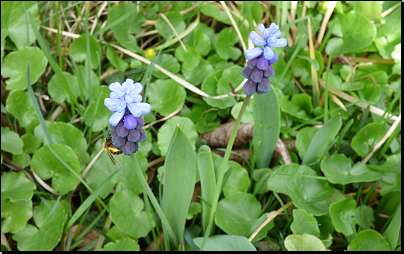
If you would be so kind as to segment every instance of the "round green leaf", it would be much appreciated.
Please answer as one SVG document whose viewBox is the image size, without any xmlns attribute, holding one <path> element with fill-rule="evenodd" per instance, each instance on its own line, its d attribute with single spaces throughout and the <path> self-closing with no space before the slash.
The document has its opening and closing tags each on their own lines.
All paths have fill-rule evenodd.
<svg viewBox="0 0 404 254">
<path fill-rule="evenodd" d="M 174 116 L 174 117 L 165 122 L 158 131 L 158 139 L 157 143 L 159 148 L 161 152 L 161 156 L 166 156 L 170 142 L 171 140 L 177 125 L 178 125 L 184 133 L 189 139 L 193 148 L 195 146 L 195 142 L 198 136 L 195 125 L 189 118 L 185 117 Z"/>
<path fill-rule="evenodd" d="M 178 61 L 173 55 L 167 54 L 160 54 L 156 63 L 157 64 L 168 71 L 174 74 L 178 73 L 180 70 L 180 65 Z M 152 73 L 153 76 L 157 78 L 162 79 L 168 78 L 168 76 L 160 71 L 156 69 L 154 69 Z"/>
<path fill-rule="evenodd" d="M 85 33 L 72 42 L 69 47 L 69 54 L 72 59 L 76 62 L 82 62 L 87 60 L 86 37 Z M 98 60 L 101 56 L 102 52 L 101 53 L 101 48 L 97 40 L 91 35 L 89 35 L 90 53 L 91 54 L 90 61 L 90 65 L 92 69 L 96 69 L 98 66 Z"/>
<path fill-rule="evenodd" d="M 362 101 L 363 101 L 372 105 L 375 105 L 378 101 L 381 95 L 381 87 L 372 83 L 369 83 L 364 85 L 363 89 L 359 90 L 359 95 Z"/>
<path fill-rule="evenodd" d="M 196 49 L 192 46 L 188 44 L 184 44 L 187 50 L 187 52 L 184 50 L 182 46 L 178 46 L 174 53 L 176 58 L 180 61 L 183 62 L 182 67 L 183 70 L 187 71 L 191 71 L 193 70 L 199 65 L 201 58 L 199 54 Z"/>
<path fill-rule="evenodd" d="M 184 17 L 179 12 L 175 11 L 170 11 L 172 12 L 166 12 L 164 13 L 167 18 L 178 34 L 182 33 L 185 29 L 186 25 L 184 21 L 183 20 Z M 172 29 L 166 21 L 166 20 L 159 16 L 156 22 L 156 29 L 158 30 L 159 34 L 163 36 L 166 40 L 172 36 L 176 36 L 175 35 Z"/>
<path fill-rule="evenodd" d="M 304 109 L 289 100 L 289 95 L 285 95 L 281 97 L 280 97 L 279 101 L 281 110 L 284 112 L 289 114 L 293 116 L 302 119 L 307 120 L 310 118 L 309 117 Z"/>
<path fill-rule="evenodd" d="M 330 157 L 323 159 L 320 165 L 323 172 L 327 178 L 329 182 L 336 184 L 345 184 L 357 182 L 368 182 L 375 181 L 381 178 L 384 174 L 379 172 L 368 169 L 365 164 L 363 164 L 360 162 L 356 163 L 352 168 L 351 161 L 343 154 L 337 154 L 335 153 Z"/>
<path fill-rule="evenodd" d="M 104 246 L 104 247 L 100 249 L 96 249 L 95 251 L 140 251 L 140 247 L 137 242 L 132 239 L 126 238 L 125 238 L 121 240 L 117 240 L 116 242 L 111 242 L 105 245 Z"/>
<path fill-rule="evenodd" d="M 318 226 L 318 223 L 314 216 L 307 212 L 307 211 L 300 209 L 296 209 L 294 210 L 293 211 L 293 219 L 294 219 L 291 225 L 291 229 L 293 233 L 299 235 L 308 234 L 313 235 L 317 237 L 320 237 L 320 230 Z"/>
<path fill-rule="evenodd" d="M 52 98 L 52 99 L 61 104 L 62 103 L 66 100 L 69 104 L 70 102 L 70 98 L 68 94 L 64 89 L 62 84 L 57 76 L 58 75 L 53 75 L 49 83 L 48 84 L 48 90 L 49 94 Z M 74 75 L 71 74 L 66 72 L 62 72 L 63 76 L 65 77 L 66 81 L 69 85 L 69 87 L 74 96 L 75 100 L 80 94 L 80 90 L 79 85 L 77 79 Z"/>
<path fill-rule="evenodd" d="M 314 215 L 319 216 L 328 213 L 329 206 L 325 199 L 331 197 L 334 193 L 334 189 L 328 185 L 326 181 L 313 178 L 310 176 L 317 176 L 316 172 L 308 166 L 295 164 L 284 165 L 277 169 L 274 174 L 272 174 L 268 180 L 267 185 L 270 190 L 282 193 L 288 195 L 296 206 L 297 207 L 305 210 Z"/>
<path fill-rule="evenodd" d="M 374 122 L 369 124 L 368 124 L 359 131 L 352 139 L 351 146 L 354 151 L 363 158 L 364 157 L 369 153 L 370 153 L 371 149 L 380 141 L 385 134 L 386 133 L 385 128 L 386 130 L 385 124 Z"/>
<path fill-rule="evenodd" d="M 156 80 L 155 82 L 151 83 L 147 92 L 147 96 L 149 97 L 149 102 L 153 110 L 157 111 L 160 115 L 166 116 L 172 113 L 180 108 L 184 104 L 186 95 L 185 89 L 179 84 L 173 80 L 169 79 L 167 80 Z"/>
<path fill-rule="evenodd" d="M 362 230 L 357 236 L 348 246 L 348 251 L 391 251 L 391 249 L 388 243 L 384 237 L 378 232 L 374 230 Z"/>
<path fill-rule="evenodd" d="M 359 206 L 356 209 L 355 217 L 359 225 L 360 224 L 361 225 L 361 229 L 363 230 L 368 229 L 373 229 L 375 228 L 374 221 L 375 221 L 374 210 L 370 207 L 363 204 Z"/>
<path fill-rule="evenodd" d="M 79 149 L 85 151 L 87 150 L 87 143 L 84 137 L 84 135 L 82 131 L 73 126 L 63 122 L 53 122 L 48 128 L 48 130 L 51 136 L 53 141 L 57 144 L 66 145 L 70 147 L 74 150 L 75 149 Z"/>
<path fill-rule="evenodd" d="M 260 216 L 261 212 L 261 205 L 259 201 L 251 194 L 237 192 L 230 196 L 223 199 L 218 203 L 217 208 L 215 220 L 217 226 L 230 235 L 234 235 L 247 236 L 248 230 L 254 223 L 256 219 Z"/>
<path fill-rule="evenodd" d="M 234 61 L 238 60 L 242 54 L 241 50 L 233 46 L 239 41 L 237 34 L 237 32 L 233 29 L 230 30 L 227 26 L 220 31 L 220 32 L 217 39 L 216 46 L 216 51 L 218 55 L 222 58 L 226 60 L 230 58 Z M 241 76 L 240 74 L 239 72 L 239 76 Z"/>
<path fill-rule="evenodd" d="M 220 9 L 218 6 L 214 5 L 209 3 L 209 4 L 204 5 L 201 11 L 204 15 L 211 17 L 215 19 L 228 25 L 232 25 L 231 21 L 230 21 L 229 17 L 225 11 Z"/>
<path fill-rule="evenodd" d="M 109 45 L 107 47 L 107 54 L 106 56 L 113 66 L 122 72 L 123 72 L 127 69 L 128 65 L 129 64 L 117 55 L 113 47 Z"/>
<path fill-rule="evenodd" d="M 10 93 L 7 99 L 6 106 L 6 111 L 10 113 L 17 118 L 21 126 L 23 126 L 30 133 L 34 127 L 40 123 L 36 115 L 35 110 L 31 101 L 28 93 L 23 91 L 15 91 Z"/>
<path fill-rule="evenodd" d="M 346 197 L 346 198 L 336 202 L 330 205 L 330 213 L 332 221 L 336 231 L 342 233 L 346 236 L 353 234 L 353 227 L 357 222 L 355 218 L 356 208 L 356 203 L 353 197 Z"/>
<path fill-rule="evenodd" d="M 119 229 L 130 236 L 137 239 L 138 238 L 145 237 L 149 233 L 153 226 L 150 224 L 149 217 L 145 211 L 142 211 L 144 207 L 144 204 L 141 198 L 136 194 L 129 190 L 122 190 L 124 191 L 119 191 L 114 194 L 110 201 L 110 215 L 112 220 Z"/>
<path fill-rule="evenodd" d="M 370 20 L 377 21 L 375 22 L 380 22 L 382 18 L 382 12 L 381 3 L 376 1 L 359 1 L 356 3 L 356 10 L 365 17 Z"/>
<path fill-rule="evenodd" d="M 79 181 L 77 177 L 67 169 L 57 157 L 53 154 L 48 146 L 44 146 L 37 150 L 34 154 L 30 164 L 33 169 L 38 175 L 41 179 L 46 180 L 52 178 L 52 188 L 59 192 L 62 195 L 66 194 L 70 191 L 74 189 Z M 79 175 L 81 172 L 79 160 L 74 152 L 70 147 L 63 145 L 55 144 L 51 144 L 50 147 L 52 147 L 54 150 L 63 160 L 66 163 Z"/>
<path fill-rule="evenodd" d="M 206 242 L 202 250 L 205 251 L 256 251 L 256 249 L 252 243 L 245 237 L 241 236 L 229 235 L 214 235 L 216 236 L 209 237 Z M 193 238 L 195 244 L 199 247 L 201 246 L 204 240 L 204 237 Z"/>
<path fill-rule="evenodd" d="M 231 169 L 231 173 L 228 178 L 223 188 L 223 193 L 225 197 L 228 197 L 235 193 L 240 192 L 246 192 L 250 184 L 249 174 L 248 174 L 247 170 L 238 163 L 234 161 L 229 161 L 227 165 L 227 170 Z"/>
<path fill-rule="evenodd" d="M 369 46 L 372 42 L 376 35 L 376 28 L 367 19 L 357 12 L 351 11 L 350 13 L 338 14 L 336 24 L 334 30 L 334 34 L 342 38 L 333 38 L 329 40 L 325 50 L 327 54 L 330 54 L 331 50 L 333 55 L 339 55 L 351 52 L 354 52 L 365 47 Z M 352 29 L 352 27 L 357 27 L 361 30 L 356 29 Z"/>
<path fill-rule="evenodd" d="M 254 122 L 253 115 L 253 99 L 251 99 L 246 108 L 244 112 L 242 117 L 241 122 L 247 124 L 252 123 Z M 238 116 L 242 106 L 243 102 L 238 102 L 232 107 L 231 112 L 231 114 L 235 120 Z"/>
<path fill-rule="evenodd" d="M 1 199 L 2 203 L 8 199 L 13 202 L 20 200 L 28 201 L 32 199 L 33 194 L 33 190 L 36 190 L 36 185 L 30 181 L 28 179 L 22 172 L 11 172 L 9 173 L 3 173 L 1 177 Z"/>
<path fill-rule="evenodd" d="M 22 136 L 21 137 L 22 141 L 24 142 L 23 151 L 28 154 L 33 153 L 39 148 L 40 144 L 39 140 L 38 139 L 35 135 L 28 133 L 26 133 Z"/>
<path fill-rule="evenodd" d="M 1 76 L 4 78 L 11 78 L 6 81 L 6 90 L 25 90 L 27 87 L 27 65 L 30 61 L 30 85 L 34 84 L 43 73 L 48 62 L 42 50 L 36 47 L 27 47 L 27 46 L 15 52 L 10 53 L 5 57 L 1 66 Z"/>
<path fill-rule="evenodd" d="M 15 233 L 25 228 L 29 219 L 32 217 L 32 201 L 19 200 L 15 202 L 6 202 L 2 204 L 1 211 L 1 216 L 2 220 L 1 225 L 1 230 L 5 233 Z"/>
<path fill-rule="evenodd" d="M 200 55 L 205 56 L 210 52 L 211 48 L 211 40 L 209 36 L 203 32 L 204 31 L 199 28 L 194 29 L 194 33 L 193 44 L 195 48 Z"/>
<path fill-rule="evenodd" d="M 56 207 L 51 216 L 49 216 L 56 202 L 57 201 L 47 200 L 46 203 L 42 202 L 34 208 L 33 216 L 33 220 L 36 226 L 29 224 L 21 231 L 13 235 L 13 239 L 17 242 L 17 246 L 20 251 L 49 251 L 53 249 L 58 244 L 60 240 L 62 235 L 65 215 L 65 210 L 62 204 L 58 203 Z"/>
<path fill-rule="evenodd" d="M 304 127 L 304 128 L 300 130 L 296 137 L 296 143 L 295 143 L 299 156 L 303 159 L 308 148 L 311 142 L 311 141 L 318 130 L 314 128 L 310 127 Z"/>
<path fill-rule="evenodd" d="M 9 127 L 1 127 L 1 150 L 12 153 L 13 154 L 21 154 L 23 153 L 23 149 L 24 143 L 21 139 L 17 133 L 9 129 Z"/>
<path fill-rule="evenodd" d="M 192 84 L 196 86 L 201 84 L 202 82 L 206 77 L 207 76 L 213 72 L 213 68 L 211 64 L 206 60 L 204 59 L 200 59 L 200 63 L 197 67 L 192 69 L 191 71 L 187 71 L 184 67 L 185 66 L 183 63 L 182 73 L 184 76 L 185 80 Z"/>
<path fill-rule="evenodd" d="M 284 243 L 287 250 L 290 251 L 326 251 L 326 248 L 323 243 L 320 239 L 313 235 L 307 234 L 300 235 L 296 235 L 292 234 L 294 235 L 288 235 L 285 239 Z"/>
</svg>

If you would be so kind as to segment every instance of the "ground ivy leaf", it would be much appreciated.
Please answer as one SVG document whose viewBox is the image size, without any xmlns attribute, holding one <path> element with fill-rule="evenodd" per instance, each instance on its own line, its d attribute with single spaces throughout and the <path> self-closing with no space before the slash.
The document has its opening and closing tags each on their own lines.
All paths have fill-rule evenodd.
<svg viewBox="0 0 404 254">
<path fill-rule="evenodd" d="M 317 237 L 313 235 L 309 234 L 297 235 L 293 234 L 287 236 L 284 241 L 285 247 L 288 251 L 326 251 L 326 249 L 322 241 Z"/>
<path fill-rule="evenodd" d="M 194 33 L 193 44 L 195 48 L 200 55 L 205 56 L 210 52 L 211 48 L 211 42 L 210 37 L 201 30 L 201 29 L 198 28 L 194 30 Z"/>
<path fill-rule="evenodd" d="M 21 138 L 24 143 L 23 150 L 25 153 L 29 154 L 34 152 L 39 148 L 40 144 L 39 140 L 38 139 L 35 135 L 29 133 L 25 133 Z"/>
<path fill-rule="evenodd" d="M 36 190 L 36 185 L 30 181 L 28 179 L 22 172 L 11 172 L 9 173 L 3 173 L 1 177 L 1 201 L 2 203 L 9 199 L 11 202 L 20 201 L 18 200 L 31 201 L 33 194 L 33 190 Z"/>
<path fill-rule="evenodd" d="M 34 222 L 36 226 L 29 224 L 22 230 L 15 234 L 11 237 L 17 242 L 17 246 L 20 251 L 49 251 L 53 249 L 59 242 L 61 238 L 63 230 L 64 220 L 65 214 L 65 210 L 62 204 L 58 203 L 54 212 L 49 216 L 50 213 L 56 201 L 46 200 L 47 204 L 41 201 L 40 205 L 34 208 L 33 217 Z"/>
<path fill-rule="evenodd" d="M 185 22 L 183 20 L 184 17 L 180 13 L 175 11 L 170 11 L 172 12 L 166 12 L 164 13 L 167 18 L 178 34 L 182 33 L 185 30 L 186 26 Z M 159 16 L 156 22 L 156 29 L 158 30 L 159 34 L 163 36 L 166 40 L 172 36 L 176 36 L 175 35 L 172 29 L 166 21 L 160 16 Z"/>
<path fill-rule="evenodd" d="M 206 77 L 208 75 L 213 72 L 213 68 L 211 64 L 206 60 L 204 59 L 200 59 L 200 64 L 195 68 L 194 68 L 190 71 L 186 70 L 186 68 L 184 68 L 184 63 L 182 66 L 182 73 L 184 76 L 185 80 L 192 84 L 195 86 L 199 86 Z"/>
<path fill-rule="evenodd" d="M 65 91 L 63 86 L 57 75 L 53 75 L 51 79 L 48 84 L 48 92 L 52 99 L 61 104 L 62 103 L 66 100 L 69 104 L 70 102 L 70 98 L 69 94 Z M 67 72 L 62 72 L 62 74 L 66 80 L 73 95 L 75 100 L 80 94 L 80 90 L 78 82 L 77 77 Z"/>
<path fill-rule="evenodd" d="M 359 131 L 352 139 L 351 146 L 354 151 L 363 158 L 364 157 L 368 154 L 371 150 L 382 138 L 385 134 L 386 133 L 385 128 L 385 124 L 374 122 L 369 124 L 368 124 Z"/>
<path fill-rule="evenodd" d="M 32 201 L 19 200 L 15 202 L 7 201 L 9 202 L 2 203 L 1 212 L 1 216 L 2 220 L 1 225 L 1 230 L 5 233 L 15 233 L 25 228 L 29 219 L 32 217 Z"/>
<path fill-rule="evenodd" d="M 109 45 L 107 47 L 107 54 L 106 56 L 113 66 L 122 72 L 123 72 L 127 69 L 128 65 L 129 64 L 117 55 L 113 47 Z"/>
<path fill-rule="evenodd" d="M 10 38 L 19 50 L 26 46 L 31 45 L 36 39 L 35 34 L 33 29 L 38 30 L 41 22 L 38 17 L 38 5 L 36 2 L 10 1 L 5 1 L 1 3 L 1 27 L 2 31 L 1 34 L 3 34 L 3 31 L 8 33 L 9 38 Z M 24 8 L 24 3 L 27 15 L 31 14 L 37 27 L 33 28 L 30 22 L 26 22 L 26 18 Z M 3 77 L 3 70 L 2 75 Z M 25 67 L 26 70 L 26 64 Z"/>
<path fill-rule="evenodd" d="M 348 247 L 348 251 L 391 251 L 390 245 L 388 243 L 384 237 L 378 232 L 377 231 L 368 229 L 369 230 L 365 230 L 361 231 L 353 241 L 349 243 Z M 360 243 L 357 242 L 359 241 Z"/>
<path fill-rule="evenodd" d="M 69 47 L 69 54 L 72 59 L 76 62 L 82 62 L 87 60 L 86 38 L 86 37 L 85 33 L 72 42 Z M 100 45 L 96 39 L 91 35 L 89 35 L 90 51 L 91 56 L 90 61 L 90 65 L 92 69 L 96 69 L 98 67 L 99 57 L 100 59 L 102 53 Z"/>
<path fill-rule="evenodd" d="M 143 12 L 137 10 L 137 6 L 134 3 L 128 2 L 117 5 L 113 5 L 109 10 L 107 20 L 109 25 L 121 17 L 129 13 L 129 16 L 111 28 L 114 33 L 117 40 L 122 45 L 127 49 L 134 52 L 138 52 L 140 49 L 137 43 L 137 41 L 133 34 L 137 34 L 141 32 L 141 25 L 144 23 L 145 19 Z"/>
<path fill-rule="evenodd" d="M 225 197 L 229 197 L 233 194 L 238 192 L 242 192 L 245 193 L 250 185 L 250 182 L 249 175 L 246 169 L 238 163 L 234 161 L 229 161 L 228 164 L 226 172 L 227 172 L 227 170 L 231 169 L 231 173 L 228 178 L 223 188 L 223 193 Z"/>
<path fill-rule="evenodd" d="M 177 125 L 179 125 L 181 129 L 188 138 L 193 148 L 195 145 L 195 141 L 198 136 L 195 125 L 189 118 L 185 117 L 174 116 L 174 117 L 165 122 L 158 131 L 158 137 L 157 141 L 158 147 L 161 152 L 161 156 L 166 156 L 169 145 Z"/>
<path fill-rule="evenodd" d="M 36 47 L 27 47 L 27 46 L 18 51 L 9 53 L 4 59 L 1 68 L 1 74 L 3 78 L 11 78 L 6 81 L 6 90 L 23 90 L 27 89 L 27 65 L 30 61 L 30 81 L 31 85 L 37 82 L 38 78 L 44 73 L 46 66 L 48 62 L 42 50 Z"/>
<path fill-rule="evenodd" d="M 351 12 L 338 15 L 336 23 L 334 30 L 335 30 L 334 34 L 343 38 L 333 38 L 329 40 L 325 49 L 327 54 L 330 54 L 331 50 L 333 55 L 340 55 L 345 53 L 354 52 L 362 48 L 369 46 L 372 42 L 376 35 L 376 28 L 367 19 L 357 12 L 351 10 Z M 360 27 L 360 31 L 356 29 L 352 29 L 352 27 Z"/>
<path fill-rule="evenodd" d="M 1 127 L 1 150 L 12 153 L 13 154 L 21 154 L 23 153 L 23 149 L 24 143 L 21 139 L 17 133 L 9 129 L 9 127 Z"/>
<path fill-rule="evenodd" d="M 24 127 L 27 132 L 31 132 L 35 126 L 39 124 L 39 121 L 36 115 L 35 110 L 33 106 L 28 93 L 23 91 L 15 91 L 10 93 L 7 99 L 5 107 L 7 112 L 11 113 L 15 117 L 18 119 L 20 125 Z"/>
<path fill-rule="evenodd" d="M 187 50 L 187 52 L 186 53 L 182 46 L 178 46 L 174 53 L 176 58 L 180 61 L 183 62 L 182 65 L 182 69 L 187 71 L 191 71 L 195 69 L 199 64 L 201 58 L 198 52 L 194 47 L 189 44 L 185 44 L 185 46 Z"/>
<path fill-rule="evenodd" d="M 87 144 L 86 140 L 82 131 L 73 126 L 63 122 L 53 122 L 48 128 L 48 130 L 53 140 L 56 144 L 66 145 L 70 147 L 74 150 L 75 149 L 79 149 L 85 151 L 87 150 Z"/>
<path fill-rule="evenodd" d="M 320 237 L 320 231 L 317 220 L 316 221 L 315 217 L 306 211 L 302 209 L 296 209 L 294 210 L 293 211 L 293 219 L 294 219 L 290 227 L 293 233 L 298 235 L 309 234 L 313 235 L 317 237 Z"/>
<path fill-rule="evenodd" d="M 35 152 L 31 161 L 30 165 L 33 169 L 38 175 L 41 179 L 46 180 L 52 178 L 52 187 L 62 195 L 66 194 L 75 188 L 78 182 L 78 178 L 71 173 L 57 158 L 51 151 L 48 146 L 44 146 L 39 149 Z M 54 144 L 50 145 L 61 158 L 62 158 L 79 176 L 81 172 L 79 160 L 74 152 L 70 147 L 64 145 Z"/>
<path fill-rule="evenodd" d="M 161 54 L 160 54 L 156 63 L 163 68 L 170 72 L 174 74 L 178 73 L 180 70 L 180 65 L 177 59 L 173 56 L 169 54 L 163 54 L 165 53 Z M 153 76 L 157 78 L 162 79 L 168 78 L 168 76 L 160 71 L 156 69 L 154 69 L 152 73 Z"/>
<path fill-rule="evenodd" d="M 241 50 L 233 46 L 239 41 L 236 31 L 232 29 L 230 29 L 226 27 L 221 30 L 218 36 L 216 44 L 216 51 L 218 55 L 222 58 L 226 60 L 230 58 L 234 61 L 238 60 L 242 53 Z"/>
<path fill-rule="evenodd" d="M 160 115 L 166 116 L 172 113 L 180 108 L 184 104 L 186 95 L 185 89 L 179 84 L 173 80 L 169 79 L 167 80 L 157 80 L 150 84 L 147 94 L 149 98 L 149 102 L 153 110 L 157 111 Z"/>
<path fill-rule="evenodd" d="M 356 203 L 353 197 L 347 197 L 330 205 L 330 213 L 332 221 L 336 231 L 342 233 L 346 236 L 353 234 L 352 228 L 357 222 L 355 218 L 356 208 Z"/>
<path fill-rule="evenodd" d="M 97 249 L 94 250 L 97 251 L 140 251 L 140 247 L 136 241 L 132 239 L 127 238 L 123 238 L 123 239 L 115 241 L 116 242 L 111 242 L 103 246 L 103 248 Z"/>
</svg>

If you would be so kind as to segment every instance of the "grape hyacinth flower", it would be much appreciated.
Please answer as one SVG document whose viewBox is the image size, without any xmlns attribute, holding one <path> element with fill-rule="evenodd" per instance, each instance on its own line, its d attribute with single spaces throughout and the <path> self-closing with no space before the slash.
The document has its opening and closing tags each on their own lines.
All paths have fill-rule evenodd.
<svg viewBox="0 0 404 254">
<path fill-rule="evenodd" d="M 104 105 L 110 110 L 115 112 L 109 119 L 113 146 L 118 149 L 128 156 L 138 151 L 139 147 L 138 143 L 143 143 L 147 138 L 147 134 L 142 128 L 145 123 L 141 115 L 144 114 L 148 114 L 151 110 L 150 104 L 141 102 L 143 97 L 138 94 L 142 91 L 143 87 L 139 82 L 134 83 L 132 79 L 128 79 L 121 85 L 117 82 L 112 83 L 109 87 L 112 92 L 110 94 L 110 98 L 104 99 Z"/>
<path fill-rule="evenodd" d="M 282 34 L 277 24 L 273 23 L 266 29 L 264 25 L 260 24 L 258 27 L 259 32 L 265 37 L 263 39 L 256 31 L 252 31 L 249 36 L 255 46 L 264 46 L 264 48 L 257 47 L 245 51 L 245 55 L 248 60 L 247 65 L 242 71 L 242 75 L 248 80 L 244 85 L 243 90 L 247 95 L 251 95 L 255 93 L 259 94 L 263 94 L 270 91 L 270 83 L 268 78 L 273 76 L 275 73 L 272 64 L 278 61 L 278 57 L 270 47 L 282 47 L 286 46 L 287 42 L 286 38 L 276 39 L 283 35 Z"/>
</svg>

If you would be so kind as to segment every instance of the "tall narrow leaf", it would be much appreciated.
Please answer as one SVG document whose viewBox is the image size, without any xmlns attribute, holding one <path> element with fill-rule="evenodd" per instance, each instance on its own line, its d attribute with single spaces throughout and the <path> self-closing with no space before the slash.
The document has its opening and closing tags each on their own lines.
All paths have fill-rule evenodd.
<svg viewBox="0 0 404 254">
<path fill-rule="evenodd" d="M 198 154 L 198 168 L 200 176 L 201 188 L 202 202 L 201 200 L 202 206 L 202 227 L 204 234 L 209 222 L 209 218 L 211 210 L 211 205 L 213 201 L 216 184 L 214 168 L 212 158 L 211 151 L 209 146 L 204 145 L 200 147 Z"/>
<path fill-rule="evenodd" d="M 174 233 L 176 239 L 170 239 L 176 249 L 182 242 L 187 213 L 189 208 L 194 188 L 196 173 L 196 163 L 193 149 L 190 142 L 181 129 L 177 126 L 170 144 L 167 155 L 165 164 L 164 183 L 164 191 L 162 201 L 162 209 Z"/>
<path fill-rule="evenodd" d="M 302 165 L 309 165 L 315 163 L 321 159 L 330 143 L 332 139 L 336 136 L 340 129 L 342 124 L 340 114 L 338 114 L 332 118 L 319 129 L 314 136 L 311 142 L 303 159 Z"/>
<path fill-rule="evenodd" d="M 253 137 L 254 153 L 255 155 L 257 168 L 261 168 L 268 167 L 271 159 L 276 147 L 277 142 L 280 132 L 280 111 L 278 99 L 273 88 L 269 92 L 261 95 L 254 95 L 254 103 L 253 114 L 254 120 Z"/>
</svg>

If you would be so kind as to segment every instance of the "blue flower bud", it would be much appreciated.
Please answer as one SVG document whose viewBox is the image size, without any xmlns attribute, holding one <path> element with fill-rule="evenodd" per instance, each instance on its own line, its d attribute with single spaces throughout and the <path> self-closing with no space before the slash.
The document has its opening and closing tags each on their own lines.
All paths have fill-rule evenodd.
<svg viewBox="0 0 404 254">
<path fill-rule="evenodd" d="M 127 137 L 128 141 L 134 142 L 138 142 L 139 140 L 140 134 L 138 129 L 133 129 L 131 130 L 130 130 Z"/>
<path fill-rule="evenodd" d="M 136 117 L 137 125 L 137 126 L 142 127 L 145 125 L 144 119 L 141 117 Z"/>
<path fill-rule="evenodd" d="M 254 70 L 256 67 L 258 60 L 258 58 L 256 57 L 254 58 L 253 58 L 247 61 L 247 65 L 250 69 Z"/>
<path fill-rule="evenodd" d="M 146 132 L 142 129 L 138 129 L 140 135 L 139 140 L 138 142 L 141 143 L 145 142 L 147 138 L 147 136 Z"/>
<path fill-rule="evenodd" d="M 264 71 L 264 77 L 270 77 L 274 76 L 275 73 L 274 70 L 273 66 L 270 64 L 267 69 L 267 70 Z"/>
<path fill-rule="evenodd" d="M 132 115 L 131 114 L 126 116 L 125 115 L 124 122 L 124 127 L 129 130 L 133 129 L 137 126 L 137 122 L 136 118 Z"/>
<path fill-rule="evenodd" d="M 114 147 L 120 149 L 117 147 L 123 146 L 126 142 L 126 137 L 121 137 L 117 135 L 114 135 L 111 131 L 112 139 L 112 140 Z"/>
<path fill-rule="evenodd" d="M 266 58 L 261 58 L 258 60 L 257 67 L 259 69 L 265 71 L 267 68 L 268 70 L 268 64 L 269 66 L 268 60 L 264 59 Z"/>
<path fill-rule="evenodd" d="M 258 84 L 257 89 L 257 94 L 258 92 L 265 93 L 270 91 L 270 83 L 268 78 L 263 78 L 261 82 Z"/>
<path fill-rule="evenodd" d="M 243 89 L 244 93 L 248 95 L 252 95 L 252 94 L 256 93 L 257 84 L 250 80 L 249 80 L 244 84 Z"/>
<path fill-rule="evenodd" d="M 120 122 L 117 126 L 116 131 L 118 136 L 122 137 L 126 137 L 128 134 L 129 130 L 126 128 L 125 127 L 123 122 Z"/>
<path fill-rule="evenodd" d="M 263 77 L 263 71 L 259 69 L 255 69 L 252 74 L 251 76 L 251 80 L 255 83 L 257 83 L 261 82 L 261 81 Z"/>
<path fill-rule="evenodd" d="M 250 79 L 251 75 L 253 71 L 254 70 L 250 69 L 251 68 L 247 66 L 243 68 L 242 73 L 243 77 L 247 79 Z"/>
<path fill-rule="evenodd" d="M 127 141 L 124 145 L 119 148 L 125 155 L 129 155 L 128 156 L 137 151 L 137 147 L 135 142 L 133 142 Z"/>
</svg>

